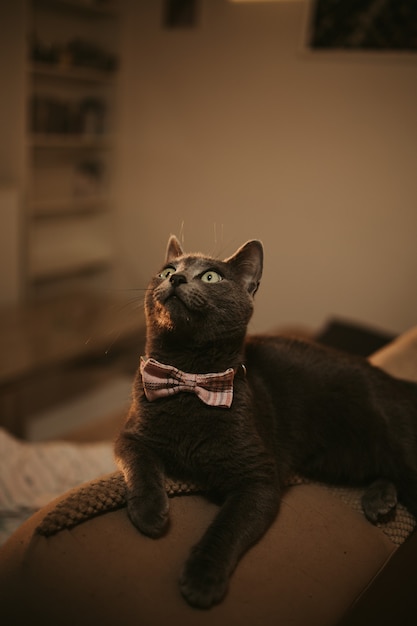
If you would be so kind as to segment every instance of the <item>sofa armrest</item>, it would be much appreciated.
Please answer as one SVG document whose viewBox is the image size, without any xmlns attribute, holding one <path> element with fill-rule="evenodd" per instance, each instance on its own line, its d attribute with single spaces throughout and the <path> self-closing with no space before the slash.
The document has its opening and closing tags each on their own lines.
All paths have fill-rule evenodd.
<svg viewBox="0 0 417 626">
<path fill-rule="evenodd" d="M 393 555 L 385 566 L 383 566 L 358 599 L 347 612 L 344 618 L 340 621 L 338 626 L 369 626 L 375 624 L 379 626 L 414 626 L 417 622 L 417 595 L 416 591 L 417 573 L 417 532 L 414 532 L 406 541 Z"/>
</svg>

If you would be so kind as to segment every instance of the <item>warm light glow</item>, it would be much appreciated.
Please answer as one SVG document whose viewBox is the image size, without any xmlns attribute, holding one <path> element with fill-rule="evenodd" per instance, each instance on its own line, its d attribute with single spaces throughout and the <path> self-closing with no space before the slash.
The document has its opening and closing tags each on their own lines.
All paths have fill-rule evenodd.
<svg viewBox="0 0 417 626">
<path fill-rule="evenodd" d="M 275 2 L 290 2 L 288 1 L 299 2 L 303 0 L 229 0 L 230 2 L 237 3 L 256 3 Z"/>
</svg>

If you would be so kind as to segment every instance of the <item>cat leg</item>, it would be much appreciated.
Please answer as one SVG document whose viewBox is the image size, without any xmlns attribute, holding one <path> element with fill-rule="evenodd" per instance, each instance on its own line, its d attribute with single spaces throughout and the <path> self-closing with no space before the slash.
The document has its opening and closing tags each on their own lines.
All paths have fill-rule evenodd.
<svg viewBox="0 0 417 626">
<path fill-rule="evenodd" d="M 127 505 L 128 515 L 131 521 L 138 530 L 145 535 L 154 538 L 160 537 L 167 529 L 169 518 L 169 502 L 164 483 L 164 474 L 162 464 L 158 456 L 144 446 L 137 440 L 126 437 L 122 433 L 116 441 L 115 448 L 116 461 L 124 476 L 127 488 Z"/>
<path fill-rule="evenodd" d="M 218 514 L 201 539 L 193 548 L 185 565 L 180 581 L 181 592 L 189 604 L 197 608 L 206 609 L 221 601 L 226 593 L 230 577 L 238 561 L 245 551 L 261 537 L 272 523 L 278 511 L 280 498 L 277 485 L 252 485 L 228 496 Z"/>
<path fill-rule="evenodd" d="M 381 520 L 394 510 L 397 504 L 397 490 L 395 484 L 385 479 L 378 479 L 369 486 L 362 497 L 362 508 L 367 519 L 374 524 Z"/>
</svg>

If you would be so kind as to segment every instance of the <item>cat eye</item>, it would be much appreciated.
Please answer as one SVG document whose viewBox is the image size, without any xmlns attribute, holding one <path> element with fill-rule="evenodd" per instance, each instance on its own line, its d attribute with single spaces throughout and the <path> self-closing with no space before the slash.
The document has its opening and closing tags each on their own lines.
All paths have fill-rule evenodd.
<svg viewBox="0 0 417 626">
<path fill-rule="evenodd" d="M 215 283 L 220 282 L 223 278 L 219 273 L 213 270 L 210 270 L 201 275 L 201 279 L 203 282 L 210 283 Z"/>
<path fill-rule="evenodd" d="M 159 278 L 164 279 L 166 279 L 170 277 L 176 270 L 177 269 L 172 266 L 169 266 L 165 268 L 158 274 Z"/>
</svg>

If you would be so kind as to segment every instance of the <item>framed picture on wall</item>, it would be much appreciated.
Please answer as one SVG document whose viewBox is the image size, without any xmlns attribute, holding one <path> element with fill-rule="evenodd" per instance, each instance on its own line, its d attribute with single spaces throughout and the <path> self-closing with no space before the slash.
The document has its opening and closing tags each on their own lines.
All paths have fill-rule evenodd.
<svg viewBox="0 0 417 626">
<path fill-rule="evenodd" d="M 417 48 L 417 0 L 312 0 L 310 19 L 309 47 L 314 50 L 341 50 L 416 52 Z"/>
<path fill-rule="evenodd" d="M 196 26 L 199 7 L 199 0 L 164 0 L 163 19 L 163 24 L 165 28 L 188 28 Z"/>
</svg>

